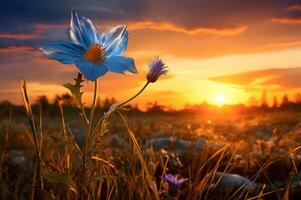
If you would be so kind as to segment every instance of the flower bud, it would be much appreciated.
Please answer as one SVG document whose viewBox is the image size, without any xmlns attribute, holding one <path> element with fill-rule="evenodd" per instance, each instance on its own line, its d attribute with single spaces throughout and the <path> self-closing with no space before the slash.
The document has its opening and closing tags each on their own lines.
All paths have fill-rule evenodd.
<svg viewBox="0 0 301 200">
<path fill-rule="evenodd" d="M 158 78 L 162 75 L 164 75 L 168 72 L 167 67 L 163 61 L 158 57 L 156 57 L 150 62 L 149 66 L 149 70 L 146 77 L 148 81 L 148 82 L 152 83 L 156 82 Z"/>
</svg>

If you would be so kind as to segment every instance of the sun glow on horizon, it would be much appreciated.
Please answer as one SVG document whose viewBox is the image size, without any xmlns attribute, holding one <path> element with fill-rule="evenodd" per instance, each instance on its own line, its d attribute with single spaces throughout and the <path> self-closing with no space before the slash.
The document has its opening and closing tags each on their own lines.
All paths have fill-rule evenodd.
<svg viewBox="0 0 301 200">
<path fill-rule="evenodd" d="M 221 93 L 219 95 L 218 93 L 215 97 L 215 101 L 214 101 L 217 106 L 221 106 L 225 104 L 226 100 L 225 95 Z"/>
</svg>

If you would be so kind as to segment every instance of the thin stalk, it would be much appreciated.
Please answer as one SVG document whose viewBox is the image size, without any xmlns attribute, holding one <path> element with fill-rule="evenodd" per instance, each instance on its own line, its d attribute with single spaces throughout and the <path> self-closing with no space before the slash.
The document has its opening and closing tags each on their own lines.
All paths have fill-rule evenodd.
<svg viewBox="0 0 301 200">
<path fill-rule="evenodd" d="M 20 86 L 21 92 L 24 105 L 28 120 L 31 127 L 32 132 L 34 140 L 34 144 L 37 158 L 37 166 L 36 171 L 37 169 L 37 175 L 39 179 L 41 194 L 41 199 L 44 199 L 44 187 L 42 174 L 41 169 L 41 148 L 39 148 L 39 144 L 40 144 L 38 141 L 36 128 L 32 111 L 27 92 L 26 84 L 25 80 L 22 80 L 19 82 Z M 34 181 L 34 183 L 34 188 L 36 185 Z"/>
<path fill-rule="evenodd" d="M 92 126 L 94 114 L 95 109 L 96 105 L 97 93 L 98 89 L 98 85 L 97 78 L 94 82 L 94 91 L 92 104 L 90 113 L 88 121 L 88 126 L 85 141 L 83 152 L 83 175 L 82 173 L 83 178 L 82 182 L 83 186 L 83 191 L 84 199 L 86 196 L 86 189 L 85 191 L 86 183 L 86 170 L 87 152 L 87 146 L 89 146 L 90 133 L 91 133 Z"/>
<path fill-rule="evenodd" d="M 103 124 L 100 122 L 104 122 L 103 121 L 106 117 L 106 112 L 98 121 L 93 131 L 91 131 L 90 136 L 88 141 L 87 150 L 89 151 L 93 143 L 92 143 L 94 140 L 96 136 L 96 132 L 101 124 Z"/>
<path fill-rule="evenodd" d="M 5 157 L 5 153 L 7 149 L 8 143 L 9 131 L 12 125 L 12 109 L 10 109 L 9 115 L 8 122 L 5 129 L 5 133 L 4 140 L 2 146 L 2 148 L 0 148 L 0 172 L 2 172 L 3 165 Z M 0 181 L 2 178 L 2 173 L 0 173 Z"/>
<path fill-rule="evenodd" d="M 9 110 L 9 115 L 8 122 L 6 126 L 5 131 L 4 141 L 1 141 L 2 145 L 2 147 L 0 147 L 0 190 L 3 192 L 0 192 L 0 198 L 4 199 L 8 199 L 10 193 L 8 187 L 5 183 L 2 176 L 3 176 L 2 172 L 6 152 L 8 144 L 9 131 L 12 125 L 12 109 Z"/>
<path fill-rule="evenodd" d="M 41 158 L 42 154 L 41 156 L 42 152 L 43 136 L 43 121 L 42 114 L 43 116 L 42 106 L 43 105 L 39 104 L 40 114 L 39 118 L 40 132 L 39 144 L 39 148 L 40 152 L 38 153 L 40 153 L 39 157 Z"/>
<path fill-rule="evenodd" d="M 59 101 L 58 105 L 59 105 L 60 114 L 62 126 L 63 130 L 64 138 L 67 139 L 67 136 L 66 125 L 64 117 L 64 113 L 62 105 L 63 104 Z"/>
<path fill-rule="evenodd" d="M 94 82 L 94 91 L 93 100 L 90 113 L 89 118 L 88 134 L 87 137 L 89 138 L 92 126 L 93 121 L 94 113 L 96 106 L 97 92 L 98 88 L 98 84 L 97 79 Z"/>
<path fill-rule="evenodd" d="M 126 104 L 131 101 L 143 92 L 150 82 L 146 82 L 146 83 L 138 93 L 129 99 L 118 105 L 118 107 L 120 107 Z"/>
<path fill-rule="evenodd" d="M 146 88 L 150 82 L 148 82 L 140 89 L 141 90 L 132 97 L 121 103 L 116 106 L 116 108 L 119 108 L 133 100 L 135 98 L 143 92 Z M 92 133 L 92 136 L 94 136 L 99 127 L 102 123 L 100 123 L 104 120 L 105 120 L 106 117 L 103 115 L 98 121 Z M 107 116 L 106 114 L 107 118 L 113 111 L 114 113 L 115 108 L 114 110 L 110 110 L 107 114 L 106 112 Z M 91 137 L 90 139 L 92 139 Z"/>
<path fill-rule="evenodd" d="M 67 134 L 66 125 L 65 121 L 63 108 L 62 106 L 62 102 L 59 100 L 58 104 L 59 106 L 61 121 L 63 130 L 64 139 L 67 140 Z M 68 173 L 70 173 L 70 156 L 68 152 L 66 145 L 64 148 L 64 152 L 66 157 L 66 165 Z"/>
<path fill-rule="evenodd" d="M 89 121 L 86 115 L 86 113 L 84 107 L 85 106 L 81 106 L 80 111 L 81 109 L 82 116 L 84 120 L 86 123 L 87 124 L 89 124 Z"/>
<path fill-rule="evenodd" d="M 129 127 L 125 117 L 118 109 L 117 111 L 126 127 L 127 130 L 130 138 L 133 144 L 134 149 L 136 154 L 137 154 L 138 158 L 139 159 L 143 170 L 146 176 L 146 181 L 150 187 L 154 195 L 156 200 L 160 200 L 160 198 L 156 187 L 154 181 L 153 183 L 152 177 L 147 167 L 146 161 L 144 159 L 139 145 L 134 134 Z"/>
</svg>

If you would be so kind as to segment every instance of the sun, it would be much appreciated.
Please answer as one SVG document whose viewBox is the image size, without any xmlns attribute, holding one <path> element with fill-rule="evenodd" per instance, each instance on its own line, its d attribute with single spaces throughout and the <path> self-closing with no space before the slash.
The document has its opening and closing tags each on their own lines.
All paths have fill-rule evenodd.
<svg viewBox="0 0 301 200">
<path fill-rule="evenodd" d="M 215 97 L 215 104 L 219 106 L 223 106 L 221 105 L 225 104 L 226 101 L 225 96 L 224 94 L 217 94 Z"/>
</svg>

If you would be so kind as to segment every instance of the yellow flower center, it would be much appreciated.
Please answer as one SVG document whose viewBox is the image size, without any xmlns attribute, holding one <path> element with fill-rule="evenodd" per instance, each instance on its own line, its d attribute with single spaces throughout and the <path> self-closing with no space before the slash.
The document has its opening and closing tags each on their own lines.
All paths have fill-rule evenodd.
<svg viewBox="0 0 301 200">
<path fill-rule="evenodd" d="M 88 49 L 84 56 L 87 61 L 94 62 L 102 62 L 105 58 L 105 49 L 100 45 L 101 44 L 95 43 L 91 45 Z"/>
</svg>

